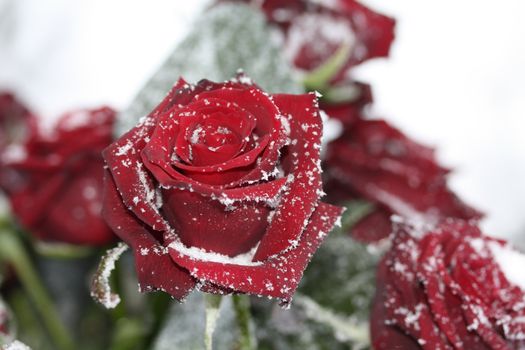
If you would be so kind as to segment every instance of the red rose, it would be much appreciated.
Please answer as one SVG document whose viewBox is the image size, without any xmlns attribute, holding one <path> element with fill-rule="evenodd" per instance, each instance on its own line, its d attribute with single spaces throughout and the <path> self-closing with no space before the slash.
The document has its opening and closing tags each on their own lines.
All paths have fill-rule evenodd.
<svg viewBox="0 0 525 350">
<path fill-rule="evenodd" d="M 105 183 L 106 195 L 103 215 L 116 233 L 134 249 L 141 290 L 149 291 L 159 288 L 182 300 L 196 285 L 202 290 L 214 293 L 248 293 L 280 298 L 284 302 L 290 301 L 309 259 L 341 213 L 340 208 L 319 202 L 321 187 L 319 151 L 322 125 L 315 95 L 269 95 L 250 83 L 247 77 L 242 76 L 230 82 L 218 83 L 204 80 L 195 85 L 188 84 L 181 79 L 154 111 L 137 126 L 104 151 L 108 169 Z"/>
<path fill-rule="evenodd" d="M 63 115 L 52 134 L 47 134 L 40 131 L 32 134 L 23 144 L 11 144 L 1 155 L 0 187 L 7 193 L 14 214 L 23 227 L 42 240 L 84 245 L 103 245 L 113 240 L 114 236 L 101 217 L 103 170 L 104 163 L 100 152 L 111 143 L 113 126 L 116 114 L 112 109 L 102 108 L 96 110 L 78 111 Z"/>
<path fill-rule="evenodd" d="M 442 167 L 435 161 L 434 150 L 415 142 L 382 120 L 366 120 L 360 119 L 348 128 L 342 136 L 328 145 L 326 167 L 329 176 L 328 197 L 340 199 L 345 196 L 349 198 L 363 198 L 376 204 L 377 210 L 359 223 L 351 230 L 354 236 L 365 241 L 374 241 L 388 236 L 391 232 L 390 217 L 393 213 L 415 220 L 419 219 L 428 224 L 435 224 L 442 220 L 450 217 L 469 220 L 481 218 L 482 214 L 464 203 L 452 192 L 448 189 L 446 179 L 449 170 Z"/>
<path fill-rule="evenodd" d="M 28 137 L 30 133 L 34 132 L 35 126 L 35 120 L 31 112 L 19 101 L 10 93 L 5 92 L 0 94 L 0 151 L 8 145 L 8 144 L 21 141 Z"/>
<path fill-rule="evenodd" d="M 342 78 L 349 68 L 371 58 L 388 56 L 394 33 L 395 20 L 371 10 L 357 1 L 351 0 L 317 1 L 311 0 L 242 0 L 238 2 L 252 3 L 261 8 L 265 14 L 269 22 L 278 26 L 283 32 L 285 43 L 285 53 L 297 68 L 308 72 L 314 70 L 332 58 L 341 47 L 346 45 L 349 49 L 337 77 Z"/>
<path fill-rule="evenodd" d="M 459 220 L 449 220 L 420 238 L 420 233 L 403 224 L 397 228 L 391 249 L 380 263 L 377 279 L 377 291 L 371 318 L 372 345 L 376 350 L 389 349 L 470 349 L 525 349 L 525 281 L 522 270 L 525 265 L 525 255 L 514 250 L 503 241 L 484 236 L 474 224 Z"/>
</svg>

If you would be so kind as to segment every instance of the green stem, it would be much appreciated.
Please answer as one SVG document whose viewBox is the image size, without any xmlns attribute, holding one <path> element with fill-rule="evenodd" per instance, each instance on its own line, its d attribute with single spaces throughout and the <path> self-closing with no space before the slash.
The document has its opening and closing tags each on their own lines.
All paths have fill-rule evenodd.
<svg viewBox="0 0 525 350">
<path fill-rule="evenodd" d="M 240 332 L 240 339 L 239 350 L 255 350 L 255 339 L 252 333 L 251 319 L 250 304 L 250 298 L 246 295 L 232 295 L 233 303 L 237 321 Z"/>
<path fill-rule="evenodd" d="M 303 84 L 308 91 L 313 91 L 315 90 L 323 92 L 329 87 L 329 83 L 345 64 L 351 54 L 352 46 L 348 43 L 343 43 L 333 55 L 325 62 L 322 65 L 311 72 L 303 79 Z"/>
<path fill-rule="evenodd" d="M 60 319 L 53 303 L 47 293 L 34 269 L 28 256 L 22 244 L 16 235 L 6 230 L 0 230 L 0 258 L 11 264 L 15 270 L 23 285 L 26 291 L 32 300 L 47 328 L 58 350 L 71 350 L 75 349 L 75 345 L 67 330 Z"/>
<path fill-rule="evenodd" d="M 206 315 L 205 334 L 205 344 L 206 350 L 212 350 L 213 346 L 213 333 L 215 329 L 217 320 L 219 316 L 219 310 L 222 299 L 222 296 L 219 296 L 211 294 L 204 294 Z"/>
</svg>

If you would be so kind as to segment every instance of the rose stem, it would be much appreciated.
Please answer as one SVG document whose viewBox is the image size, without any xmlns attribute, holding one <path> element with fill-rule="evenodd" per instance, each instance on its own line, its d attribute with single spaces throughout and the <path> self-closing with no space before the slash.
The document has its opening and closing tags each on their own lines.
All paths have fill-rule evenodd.
<svg viewBox="0 0 525 350">
<path fill-rule="evenodd" d="M 67 330 L 60 319 L 52 302 L 34 269 L 29 258 L 24 249 L 23 245 L 15 234 L 4 229 L 0 229 L 0 258 L 11 264 L 15 270 L 23 285 L 25 290 L 29 295 L 48 329 L 49 333 L 58 349 L 63 350 L 71 350 L 75 349 L 74 341 L 70 338 Z"/>
<path fill-rule="evenodd" d="M 205 342 L 206 350 L 212 350 L 213 337 L 213 333 L 215 329 L 217 320 L 219 316 L 219 310 L 222 299 L 222 296 L 204 293 L 206 315 L 205 334 Z"/>
<path fill-rule="evenodd" d="M 240 330 L 240 350 L 255 350 L 255 344 L 254 337 L 252 333 L 251 323 L 250 300 L 247 295 L 232 295 L 233 303 L 236 315 L 237 322 Z"/>
</svg>

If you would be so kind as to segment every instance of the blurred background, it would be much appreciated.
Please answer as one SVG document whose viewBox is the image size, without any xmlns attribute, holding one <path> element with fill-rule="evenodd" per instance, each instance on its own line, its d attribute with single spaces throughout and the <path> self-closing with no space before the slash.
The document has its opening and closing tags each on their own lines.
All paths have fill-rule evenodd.
<svg viewBox="0 0 525 350">
<path fill-rule="evenodd" d="M 372 84 L 375 94 L 374 114 L 389 120 L 418 140 L 438 148 L 438 157 L 445 165 L 457 169 L 451 180 L 451 187 L 469 203 L 484 210 L 488 215 L 482 224 L 488 234 L 506 237 L 523 246 L 525 239 L 525 50 L 525 3 L 519 0 L 483 1 L 457 1 L 449 0 L 417 2 L 409 0 L 365 0 L 361 2 L 398 19 L 397 36 L 390 59 L 367 62 L 355 69 L 357 78 Z M 118 109 L 125 109 L 142 85 L 190 30 L 190 24 L 208 3 L 204 0 L 181 1 L 165 0 L 132 1 L 116 0 L 0 0 L 0 89 L 11 89 L 50 122 L 68 109 L 108 104 Z"/>
</svg>

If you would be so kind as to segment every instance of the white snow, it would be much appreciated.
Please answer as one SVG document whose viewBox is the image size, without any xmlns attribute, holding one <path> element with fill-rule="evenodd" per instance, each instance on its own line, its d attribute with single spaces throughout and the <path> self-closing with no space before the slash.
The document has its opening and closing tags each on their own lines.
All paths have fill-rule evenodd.
<svg viewBox="0 0 525 350">
<path fill-rule="evenodd" d="M 195 247 L 188 247 L 179 241 L 174 241 L 169 244 L 168 248 L 172 249 L 195 260 L 211 262 L 215 262 L 225 264 L 231 264 L 247 266 L 256 266 L 261 265 L 261 262 L 253 262 L 253 257 L 258 247 L 256 246 L 246 253 L 238 255 L 234 257 L 230 257 L 225 255 L 213 252 L 209 252 L 203 249 Z"/>
</svg>

